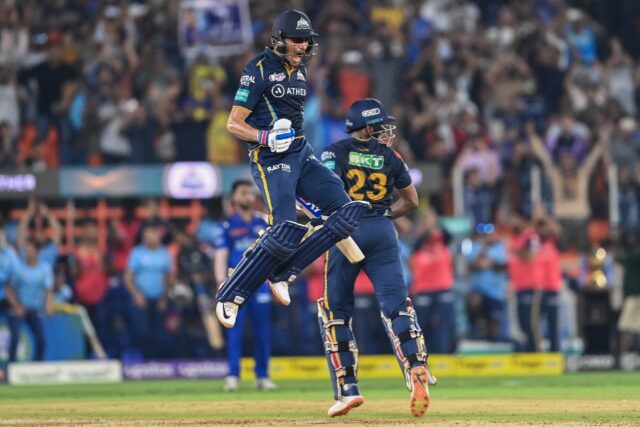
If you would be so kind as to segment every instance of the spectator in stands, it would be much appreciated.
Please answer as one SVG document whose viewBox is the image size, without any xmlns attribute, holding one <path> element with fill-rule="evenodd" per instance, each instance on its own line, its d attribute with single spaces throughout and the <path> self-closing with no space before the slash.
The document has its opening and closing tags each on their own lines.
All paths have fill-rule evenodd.
<svg viewBox="0 0 640 427">
<path fill-rule="evenodd" d="M 638 158 L 640 154 L 640 132 L 638 132 L 636 122 L 632 117 L 626 117 L 619 120 L 618 125 L 608 141 L 608 153 L 615 165 L 620 169 L 625 168 L 632 176 L 638 171 Z"/>
<path fill-rule="evenodd" d="M 479 224 L 488 223 L 492 221 L 492 209 L 495 195 L 495 191 L 490 187 L 482 183 L 478 169 L 471 169 L 466 172 L 464 179 L 464 211 L 467 216 L 471 217 L 474 225 Z"/>
<path fill-rule="evenodd" d="M 51 314 L 53 301 L 52 295 L 53 283 L 53 265 L 40 260 L 38 242 L 34 239 L 28 239 L 24 245 L 24 259 L 19 260 L 15 265 L 10 284 L 7 290 L 7 296 L 12 309 L 9 321 L 10 335 L 9 362 L 16 361 L 21 326 L 24 321 L 33 333 L 35 343 L 35 360 L 39 361 L 44 359 L 46 341 L 42 316 Z"/>
<path fill-rule="evenodd" d="M 507 246 L 495 233 L 495 226 L 491 223 L 478 223 L 475 228 L 476 234 L 471 250 L 467 258 L 470 264 L 470 291 L 467 297 L 467 308 L 474 338 L 483 338 L 492 341 L 502 341 L 508 339 L 507 309 Z"/>
<path fill-rule="evenodd" d="M 160 205 L 158 199 L 150 198 L 144 202 L 144 216 L 141 220 L 136 236 L 136 242 L 139 243 L 142 238 L 142 231 L 149 225 L 157 227 L 160 233 L 161 240 L 162 244 L 166 245 L 173 240 L 170 223 L 165 219 L 163 217 L 160 212 Z"/>
<path fill-rule="evenodd" d="M 91 140 L 90 133 L 94 124 L 92 100 L 83 82 L 78 77 L 65 81 L 62 87 L 60 101 L 53 108 L 60 129 L 60 165 L 85 165 L 88 161 L 88 153 Z"/>
<path fill-rule="evenodd" d="M 429 343 L 429 353 L 454 353 L 456 346 L 455 307 L 455 296 L 453 290 L 454 281 L 452 255 L 447 245 L 449 238 L 446 232 L 439 228 L 437 216 L 433 210 L 429 210 L 423 216 L 421 222 L 419 236 L 410 260 L 413 282 L 410 289 L 419 322 L 422 326 Z"/>
<path fill-rule="evenodd" d="M 38 255 L 39 261 L 43 261 L 53 268 L 56 262 L 62 237 L 62 228 L 60 223 L 44 202 L 33 199 L 29 199 L 28 206 L 25 215 L 21 218 L 18 231 L 18 248 L 22 257 L 26 257 L 25 252 L 26 243 L 30 236 L 29 227 L 31 222 L 33 222 L 33 235 L 38 247 Z M 47 230 L 44 225 L 45 220 L 48 224 L 50 229 L 50 236 L 47 235 Z"/>
<path fill-rule="evenodd" d="M 583 164 L 577 164 L 576 155 L 570 151 L 560 150 L 559 156 L 560 164 L 556 165 L 547 151 L 532 124 L 527 124 L 527 132 L 532 149 L 542 164 L 546 175 L 550 180 L 552 188 L 555 214 L 562 228 L 563 233 L 560 238 L 560 248 L 565 250 L 574 243 L 580 251 L 586 249 L 587 245 L 585 229 L 591 213 L 588 196 L 589 179 L 593 170 L 603 154 L 606 142 L 609 138 L 609 128 L 603 128 L 597 143 L 591 150 Z"/>
<path fill-rule="evenodd" d="M 638 172 L 635 177 L 628 168 L 623 166 L 618 169 L 618 192 L 619 196 L 618 200 L 619 220 L 618 229 L 622 235 L 637 232 L 640 228 L 640 183 L 638 179 L 640 174 Z"/>
<path fill-rule="evenodd" d="M 44 138 L 50 127 L 55 125 L 54 108 L 61 99 L 64 82 L 74 79 L 77 74 L 77 69 L 63 62 L 63 51 L 61 43 L 62 37 L 61 33 L 57 31 L 37 34 L 36 43 L 46 44 L 47 50 L 46 60 L 30 68 L 23 70 L 19 76 L 19 80 L 27 90 L 32 90 L 31 82 L 35 82 L 37 89 L 35 93 L 36 98 L 38 135 L 40 139 Z"/>
<path fill-rule="evenodd" d="M 11 137 L 8 123 L 0 121 L 0 168 L 13 168 L 16 164 L 16 150 L 13 141 Z"/>
<path fill-rule="evenodd" d="M 125 273 L 125 284 L 131 297 L 131 329 L 135 346 L 140 350 L 145 358 L 154 358 L 162 354 L 162 350 L 159 345 L 163 331 L 163 314 L 166 308 L 168 287 L 173 285 L 174 279 L 174 270 L 170 254 L 161 242 L 161 232 L 158 226 L 152 225 L 146 225 L 142 232 L 142 243 L 134 248 L 129 257 L 127 269 Z"/>
<path fill-rule="evenodd" d="M 550 351 L 557 352 L 561 351 L 559 336 L 560 331 L 559 318 L 560 294 L 563 283 L 563 274 L 561 266 L 561 256 L 556 242 L 557 236 L 560 232 L 558 224 L 550 218 L 538 218 L 535 224 L 536 231 L 540 237 L 540 247 L 537 256 L 541 272 L 541 283 L 542 296 L 540 306 L 540 313 L 541 323 L 546 324 L 547 335 L 550 345 Z"/>
<path fill-rule="evenodd" d="M 78 244 L 73 250 L 70 262 L 71 272 L 75 285 L 75 300 L 85 307 L 99 337 L 103 338 L 106 319 L 105 307 L 103 303 L 105 294 L 108 288 L 108 279 L 107 262 L 105 254 L 100 248 L 98 242 L 97 223 L 91 219 L 87 219 L 82 226 L 80 240 Z"/>
<path fill-rule="evenodd" d="M 10 70 L 7 66 L 0 63 L 0 123 L 5 125 L 7 134 L 2 136 L 0 150 L 5 150 L 8 148 L 14 148 L 10 143 L 18 136 L 21 116 L 20 117 L 19 89 L 15 77 L 15 73 Z"/>
<path fill-rule="evenodd" d="M 618 102 L 627 115 L 634 116 L 636 111 L 636 107 L 634 97 L 634 90 L 635 86 L 634 77 L 634 65 L 632 60 L 625 51 L 618 38 L 613 38 L 610 43 L 611 53 L 606 63 L 606 70 L 607 88 L 610 96 Z"/>
<path fill-rule="evenodd" d="M 512 287 L 516 294 L 518 323 L 520 330 L 525 334 L 525 342 L 518 345 L 518 350 L 526 352 L 539 351 L 539 326 L 540 288 L 542 280 L 541 266 L 537 258 L 540 247 L 540 238 L 523 213 L 514 211 L 510 213 L 511 229 L 511 234 L 509 242 L 508 273 Z"/>
<path fill-rule="evenodd" d="M 9 302 L 6 296 L 6 289 L 12 277 L 18 258 L 12 246 L 8 243 L 5 231 L 4 232 L 3 224 L 0 219 L 0 316 L 7 314 L 9 309 Z"/>
</svg>

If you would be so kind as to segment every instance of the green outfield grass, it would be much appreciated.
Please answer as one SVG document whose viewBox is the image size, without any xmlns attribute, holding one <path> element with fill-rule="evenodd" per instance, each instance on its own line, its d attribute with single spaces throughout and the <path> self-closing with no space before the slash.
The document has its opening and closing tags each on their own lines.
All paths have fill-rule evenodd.
<svg viewBox="0 0 640 427">
<path fill-rule="evenodd" d="M 412 418 L 407 411 L 407 393 L 401 380 L 361 380 L 361 389 L 366 399 L 365 405 L 346 416 L 332 421 L 324 415 L 332 399 L 328 381 L 281 381 L 276 392 L 257 392 L 251 382 L 243 382 L 239 392 L 230 394 L 221 391 L 222 381 L 157 381 L 131 382 L 109 385 L 0 386 L 0 425 L 170 425 L 247 424 L 271 425 L 310 424 L 367 424 L 388 425 L 424 422 L 433 425 L 485 425 L 496 423 L 504 426 L 533 424 L 548 425 L 640 425 L 640 372 L 630 373 L 613 372 L 570 374 L 558 377 L 468 378 L 443 378 L 438 386 L 432 388 L 432 405 L 426 417 L 421 419 Z"/>
</svg>

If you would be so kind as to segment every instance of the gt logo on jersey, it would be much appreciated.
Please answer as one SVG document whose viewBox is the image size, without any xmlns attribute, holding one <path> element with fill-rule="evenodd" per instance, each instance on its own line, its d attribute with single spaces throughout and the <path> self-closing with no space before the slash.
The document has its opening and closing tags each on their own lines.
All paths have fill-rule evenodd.
<svg viewBox="0 0 640 427">
<path fill-rule="evenodd" d="M 355 166 L 360 167 L 364 167 L 377 170 L 381 169 L 384 165 L 384 157 L 382 156 L 371 154 L 364 154 L 357 152 L 349 152 L 349 164 Z"/>
<path fill-rule="evenodd" d="M 240 84 L 242 86 L 248 86 L 255 83 L 255 76 L 247 75 L 243 75 L 242 77 L 241 75 Z"/>
<path fill-rule="evenodd" d="M 268 76 L 269 81 L 278 81 L 278 82 L 282 81 L 286 79 L 286 77 L 285 73 L 273 73 Z"/>
</svg>

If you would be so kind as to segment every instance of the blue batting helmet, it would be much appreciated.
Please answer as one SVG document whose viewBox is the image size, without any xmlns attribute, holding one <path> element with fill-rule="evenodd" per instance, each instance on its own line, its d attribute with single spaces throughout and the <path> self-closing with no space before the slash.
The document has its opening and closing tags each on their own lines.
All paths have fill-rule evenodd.
<svg viewBox="0 0 640 427">
<path fill-rule="evenodd" d="M 311 26 L 311 22 L 307 15 L 300 11 L 290 9 L 277 16 L 273 24 L 271 35 L 271 45 L 272 49 L 287 58 L 286 51 L 286 45 L 283 38 L 302 39 L 306 39 L 310 42 L 303 59 L 303 63 L 307 63 L 317 50 L 317 44 L 314 38 L 318 36 Z"/>
<path fill-rule="evenodd" d="M 346 132 L 350 133 L 364 128 L 368 125 L 374 125 L 389 124 L 395 122 L 395 118 L 388 115 L 384 106 L 380 101 L 374 98 L 365 98 L 354 102 L 350 107 L 348 111 L 345 123 L 346 125 Z"/>
</svg>

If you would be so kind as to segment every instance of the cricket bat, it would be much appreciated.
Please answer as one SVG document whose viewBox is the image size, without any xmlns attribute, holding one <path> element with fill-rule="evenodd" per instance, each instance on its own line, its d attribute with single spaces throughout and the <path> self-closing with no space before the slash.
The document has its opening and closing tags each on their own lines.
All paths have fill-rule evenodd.
<svg viewBox="0 0 640 427">
<path fill-rule="evenodd" d="M 355 264 L 361 262 L 365 257 L 361 250 L 351 237 L 348 237 L 336 243 L 336 247 L 340 250 L 350 263 Z M 319 207 L 310 202 L 306 201 L 300 197 L 296 195 L 296 205 L 309 219 L 322 219 L 322 214 Z"/>
<path fill-rule="evenodd" d="M 197 282 L 194 286 L 196 294 L 196 299 L 202 322 L 206 331 L 209 344 L 214 350 L 221 350 L 224 346 L 224 338 L 219 324 L 213 313 L 213 305 L 203 285 L 198 283 Z"/>
<path fill-rule="evenodd" d="M 92 323 L 84 306 L 80 305 L 75 305 L 76 312 L 80 318 L 82 326 L 92 348 L 95 354 L 98 359 L 107 359 L 107 356 L 98 337 L 93 324 Z"/>
</svg>

